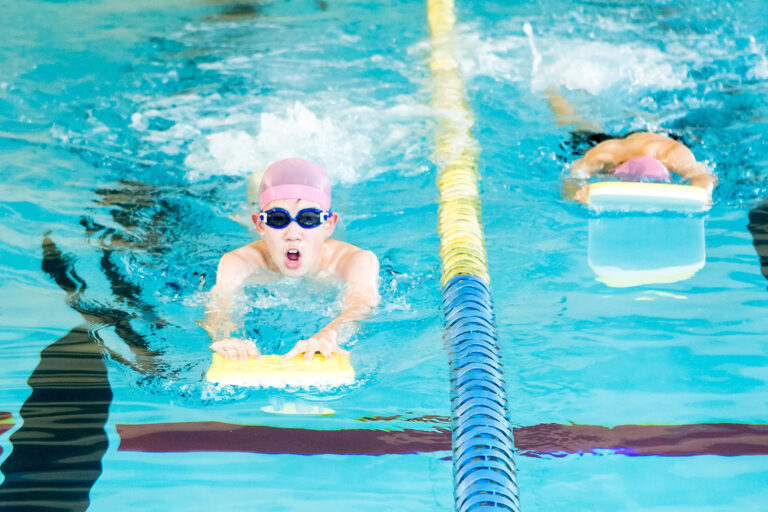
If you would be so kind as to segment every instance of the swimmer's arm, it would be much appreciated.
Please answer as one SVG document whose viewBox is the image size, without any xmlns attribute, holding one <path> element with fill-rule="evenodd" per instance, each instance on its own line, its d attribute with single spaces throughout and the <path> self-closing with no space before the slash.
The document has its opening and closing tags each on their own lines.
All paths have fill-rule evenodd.
<svg viewBox="0 0 768 512">
<path fill-rule="evenodd" d="M 380 296 L 378 290 L 379 261 L 373 252 L 358 249 L 343 260 L 338 271 L 341 278 L 346 282 L 347 290 L 343 299 L 341 313 L 310 339 L 301 341 L 283 357 L 289 359 L 301 353 L 305 353 L 305 359 L 310 359 L 316 352 L 320 352 L 328 359 L 333 353 L 346 354 L 346 351 L 338 347 L 339 341 L 348 338 L 354 331 L 358 322 L 365 319 L 368 315 L 380 302 Z"/>
<path fill-rule="evenodd" d="M 634 155 L 632 150 L 624 145 L 623 140 L 615 139 L 610 139 L 600 143 L 586 152 L 583 157 L 574 162 L 570 170 L 571 177 L 575 178 L 588 179 L 598 171 L 603 169 L 615 167 L 618 163 L 639 155 Z"/>
<path fill-rule="evenodd" d="M 374 253 L 370 251 L 359 250 L 349 256 L 340 273 L 347 284 L 347 291 L 343 299 L 342 310 L 338 317 L 328 324 L 324 329 L 333 330 L 338 334 L 346 327 L 366 318 L 370 311 L 380 303 L 380 296 L 378 290 L 379 262 Z"/>
<path fill-rule="evenodd" d="M 548 104 L 556 119 L 556 126 L 563 126 L 572 125 L 576 131 L 602 132 L 602 129 L 598 123 L 590 122 L 583 119 L 572 105 L 559 91 L 555 86 L 550 86 L 545 93 Z"/>
<path fill-rule="evenodd" d="M 200 324 L 214 341 L 230 336 L 240 326 L 232 318 L 235 297 L 242 292 L 242 288 L 247 272 L 244 261 L 233 252 L 226 254 L 220 259 L 217 270 L 215 286 L 211 289 L 206 306 L 205 319 Z"/>
<path fill-rule="evenodd" d="M 606 151 L 606 146 L 601 147 L 602 143 L 591 149 L 581 158 L 574 162 L 571 167 L 570 174 L 563 177 L 563 185 L 561 191 L 562 195 L 565 199 L 578 201 L 584 203 L 588 202 L 589 186 L 587 182 L 597 171 L 607 167 L 612 167 L 616 165 L 613 155 L 610 151 Z"/>
<path fill-rule="evenodd" d="M 243 293 L 243 285 L 250 272 L 249 267 L 245 260 L 234 252 L 223 255 L 218 265 L 216 283 L 209 295 L 206 310 L 205 320 L 198 324 L 206 330 L 212 340 L 211 349 L 226 357 L 233 359 L 246 360 L 249 356 L 260 357 L 253 341 L 232 337 L 233 333 L 242 327 L 241 323 L 235 321 L 232 316 L 235 305 L 235 298 Z"/>
<path fill-rule="evenodd" d="M 354 327 L 355 323 L 366 318 L 369 312 L 381 302 L 378 290 L 379 261 L 372 251 L 358 250 L 347 256 L 340 265 L 339 274 L 346 283 L 347 290 L 343 299 L 341 314 L 320 331 L 335 331 L 337 335 L 348 326 Z"/>
<path fill-rule="evenodd" d="M 614 139 L 609 139 L 592 148 L 581 158 L 572 164 L 569 176 L 564 177 L 562 192 L 564 198 L 584 203 L 588 203 L 589 191 L 587 180 L 600 170 L 615 167 L 623 159 L 629 159 L 628 152 L 622 145 L 620 140 Z"/>
<path fill-rule="evenodd" d="M 368 315 L 380 302 L 377 282 L 379 267 L 378 260 L 361 254 L 356 260 L 364 260 L 362 264 L 367 266 L 367 272 L 361 272 L 363 279 L 349 282 L 347 291 L 343 299 L 342 310 L 338 317 L 329 323 L 323 330 L 333 330 L 340 334 L 346 327 L 355 325 L 355 323 L 365 319 Z"/>
<path fill-rule="evenodd" d="M 690 149 L 684 145 L 676 141 L 671 140 L 668 144 L 659 151 L 658 160 L 662 163 L 670 170 L 676 173 L 681 177 L 688 180 L 690 185 L 704 188 L 711 195 L 714 188 L 717 184 L 718 180 L 704 163 L 698 162 Z"/>
</svg>

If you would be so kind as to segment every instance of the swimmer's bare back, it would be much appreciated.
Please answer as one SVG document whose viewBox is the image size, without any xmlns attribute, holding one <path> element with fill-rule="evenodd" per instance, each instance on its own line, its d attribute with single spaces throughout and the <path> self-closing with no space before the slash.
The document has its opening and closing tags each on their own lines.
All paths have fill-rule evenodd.
<svg viewBox="0 0 768 512">
<path fill-rule="evenodd" d="M 684 145 L 664 135 L 648 132 L 633 133 L 625 138 L 606 140 L 593 147 L 581 158 L 574 163 L 571 169 L 571 175 L 577 177 L 588 178 L 601 169 L 609 170 L 630 159 L 642 156 L 649 156 L 658 160 L 671 171 L 676 173 L 684 179 L 689 180 L 690 185 L 698 186 L 705 189 L 711 194 L 714 187 L 717 183 L 717 178 L 709 172 L 708 168 L 702 163 L 697 161 L 691 150 Z"/>
</svg>

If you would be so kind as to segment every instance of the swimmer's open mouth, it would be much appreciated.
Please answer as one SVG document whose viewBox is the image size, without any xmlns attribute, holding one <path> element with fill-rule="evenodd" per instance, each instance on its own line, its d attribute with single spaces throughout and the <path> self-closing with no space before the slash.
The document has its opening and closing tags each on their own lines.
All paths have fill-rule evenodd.
<svg viewBox="0 0 768 512">
<path fill-rule="evenodd" d="M 286 253 L 286 267 L 293 269 L 298 268 L 301 264 L 301 252 L 297 249 L 289 249 Z"/>
</svg>

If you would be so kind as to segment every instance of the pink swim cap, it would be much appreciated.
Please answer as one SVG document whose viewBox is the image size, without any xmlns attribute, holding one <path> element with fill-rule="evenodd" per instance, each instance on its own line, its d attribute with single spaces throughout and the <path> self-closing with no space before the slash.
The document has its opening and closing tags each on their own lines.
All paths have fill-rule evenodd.
<svg viewBox="0 0 768 512">
<path fill-rule="evenodd" d="M 648 156 L 639 156 L 626 161 L 619 166 L 614 172 L 615 177 L 629 181 L 638 181 L 642 178 L 649 178 L 662 181 L 669 181 L 671 177 L 669 172 L 665 166 L 655 158 Z"/>
<path fill-rule="evenodd" d="M 259 191 L 259 202 L 261 209 L 273 201 L 283 199 L 302 199 L 318 203 L 323 210 L 329 210 L 331 201 L 331 192 L 330 181 L 323 167 L 307 160 L 299 158 L 289 158 L 274 163 L 268 167 L 262 178 Z"/>
</svg>

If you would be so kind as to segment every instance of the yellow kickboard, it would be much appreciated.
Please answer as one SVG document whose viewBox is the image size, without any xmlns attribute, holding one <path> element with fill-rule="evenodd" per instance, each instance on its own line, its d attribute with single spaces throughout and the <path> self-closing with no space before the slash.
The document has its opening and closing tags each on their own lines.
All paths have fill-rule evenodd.
<svg viewBox="0 0 768 512">
<path fill-rule="evenodd" d="M 260 359 L 250 358 L 246 361 L 238 361 L 225 358 L 214 352 L 211 365 L 206 376 L 207 380 L 218 384 L 262 387 L 311 386 L 336 386 L 354 383 L 355 373 L 348 356 L 344 355 L 334 355 L 332 359 L 328 360 L 320 354 L 316 354 L 312 360 L 304 361 L 303 354 L 285 362 L 280 355 L 265 355 Z"/>
<path fill-rule="evenodd" d="M 588 203 L 591 208 L 601 210 L 635 210 L 654 211 L 665 210 L 704 211 L 709 208 L 709 195 L 703 188 L 695 186 L 661 183 L 621 182 L 598 182 L 590 185 Z"/>
</svg>

